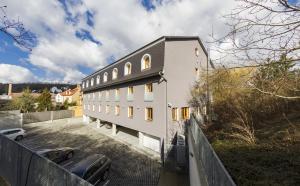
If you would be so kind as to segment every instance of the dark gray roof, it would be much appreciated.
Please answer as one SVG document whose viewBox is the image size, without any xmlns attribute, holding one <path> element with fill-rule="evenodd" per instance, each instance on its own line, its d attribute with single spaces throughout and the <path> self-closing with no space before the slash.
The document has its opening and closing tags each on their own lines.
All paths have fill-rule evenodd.
<svg viewBox="0 0 300 186">
<path fill-rule="evenodd" d="M 83 79 L 83 81 L 90 80 L 94 78 L 94 87 L 89 86 L 88 88 L 84 87 L 83 91 L 91 91 L 96 89 L 103 88 L 110 86 L 145 78 L 159 75 L 159 72 L 163 70 L 164 62 L 164 47 L 165 41 L 178 41 L 183 40 L 181 41 L 192 40 L 198 40 L 203 50 L 207 54 L 207 53 L 199 37 L 195 36 L 163 36 L 159 38 L 138 49 L 116 61 L 114 63 L 110 64 L 103 68 L 89 75 Z M 150 54 L 152 63 L 150 70 L 141 71 L 141 59 L 144 54 Z M 132 62 L 132 73 L 126 77 L 124 74 L 124 66 L 126 62 Z M 112 80 L 112 71 L 114 68 L 118 68 L 118 77 L 116 80 Z M 103 74 L 108 71 L 108 81 L 104 83 L 103 80 Z M 100 78 L 100 84 L 96 84 L 96 79 L 99 74 Z"/>
</svg>

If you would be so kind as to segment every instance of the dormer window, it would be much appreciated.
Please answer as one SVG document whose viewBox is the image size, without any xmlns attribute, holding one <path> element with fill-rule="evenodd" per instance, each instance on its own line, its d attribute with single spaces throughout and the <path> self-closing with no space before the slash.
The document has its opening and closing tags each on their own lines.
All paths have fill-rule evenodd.
<svg viewBox="0 0 300 186">
<path fill-rule="evenodd" d="M 100 75 L 98 75 L 96 81 L 97 84 L 101 83 L 100 82 Z"/>
<path fill-rule="evenodd" d="M 90 87 L 89 86 L 89 80 L 87 80 L 86 83 L 86 88 Z"/>
<path fill-rule="evenodd" d="M 118 69 L 116 68 L 114 68 L 112 72 L 112 77 L 113 81 L 115 79 L 117 79 L 118 75 Z"/>
<path fill-rule="evenodd" d="M 91 86 L 95 85 L 94 84 L 94 78 L 92 78 L 91 81 Z"/>
<path fill-rule="evenodd" d="M 126 75 L 130 75 L 131 74 L 131 70 L 132 66 L 130 62 L 127 62 L 125 65 L 124 69 L 124 73 L 125 77 Z"/>
<path fill-rule="evenodd" d="M 141 63 L 141 70 L 146 70 L 151 68 L 151 56 L 149 54 L 145 54 L 142 58 Z"/>
<path fill-rule="evenodd" d="M 107 82 L 108 78 L 108 73 L 106 71 L 103 76 L 103 82 Z"/>
</svg>

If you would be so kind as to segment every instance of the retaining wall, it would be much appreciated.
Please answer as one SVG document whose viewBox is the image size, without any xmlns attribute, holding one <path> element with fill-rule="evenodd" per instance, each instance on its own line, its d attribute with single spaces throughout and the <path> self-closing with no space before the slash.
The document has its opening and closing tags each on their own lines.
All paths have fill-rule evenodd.
<svg viewBox="0 0 300 186">
<path fill-rule="evenodd" d="M 64 169 L 64 168 L 45 158 L 38 155 L 27 148 L 16 142 L 11 140 L 4 136 L 0 134 L 0 177 L 3 177 L 7 182 L 13 186 L 39 186 L 44 185 L 67 186 L 71 186 L 75 185 L 82 186 L 91 186 L 91 184 Z"/>
<path fill-rule="evenodd" d="M 23 113 L 22 116 L 23 120 L 23 124 L 33 123 L 38 122 L 54 120 L 66 118 L 70 118 L 74 116 L 74 111 L 72 110 L 61 110 L 59 111 L 49 111 L 41 112 Z"/>
</svg>

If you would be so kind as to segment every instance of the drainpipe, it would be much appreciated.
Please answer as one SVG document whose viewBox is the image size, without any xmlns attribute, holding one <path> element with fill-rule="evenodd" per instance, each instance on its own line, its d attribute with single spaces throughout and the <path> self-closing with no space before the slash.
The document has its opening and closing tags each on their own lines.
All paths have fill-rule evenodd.
<svg viewBox="0 0 300 186">
<path fill-rule="evenodd" d="M 165 97 L 166 101 L 165 105 L 166 109 L 166 116 L 165 114 L 166 120 L 165 130 L 166 132 L 166 140 L 165 138 L 164 142 L 166 145 L 164 145 L 164 149 L 163 156 L 164 154 L 163 161 L 163 165 L 166 157 L 165 156 L 165 151 L 167 150 L 167 146 L 166 148 L 168 142 L 168 110 L 167 95 L 167 79 L 163 76 L 164 74 L 164 70 L 163 70 L 159 72 L 160 77 L 164 80 L 162 81 L 165 81 L 166 84 L 165 89 Z"/>
</svg>

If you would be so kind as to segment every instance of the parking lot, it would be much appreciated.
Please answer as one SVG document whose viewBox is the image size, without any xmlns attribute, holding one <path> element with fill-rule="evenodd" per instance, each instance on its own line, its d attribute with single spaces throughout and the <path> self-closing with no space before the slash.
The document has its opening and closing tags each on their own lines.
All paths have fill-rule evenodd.
<svg viewBox="0 0 300 186">
<path fill-rule="evenodd" d="M 70 169 L 75 164 L 86 157 L 95 153 L 104 154 L 112 160 L 112 164 L 108 181 L 100 184 L 101 185 L 157 185 L 159 180 L 160 168 L 160 163 L 156 160 L 144 154 L 138 152 L 128 147 L 128 146 L 100 133 L 99 132 L 77 120 L 72 120 L 65 119 L 61 120 L 57 120 L 52 123 L 50 122 L 44 122 L 27 124 L 23 127 L 27 132 L 27 136 L 20 142 L 34 151 L 46 148 L 69 147 L 76 148 L 75 153 L 73 158 L 60 164 L 67 169 Z"/>
</svg>

